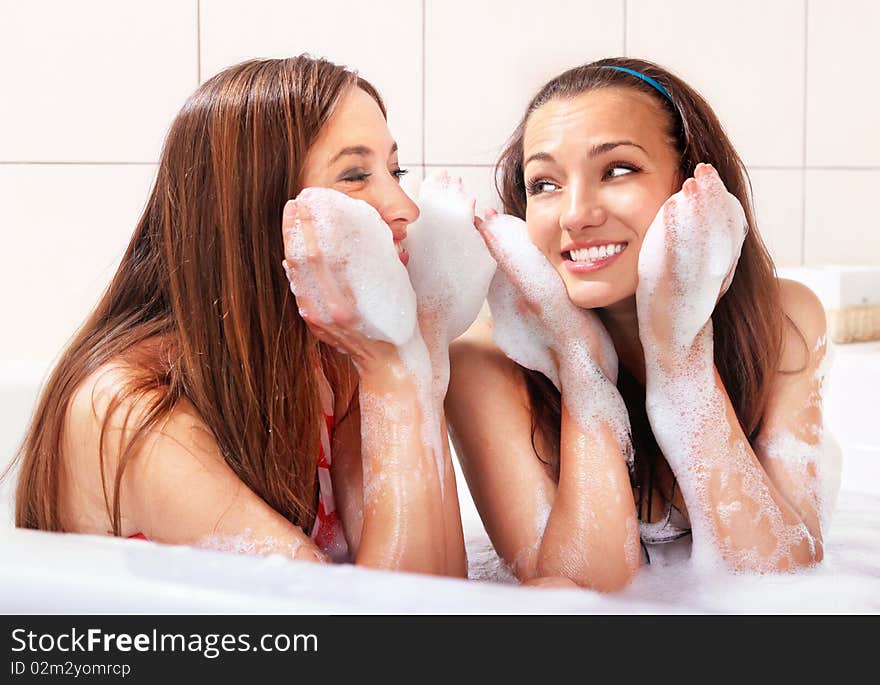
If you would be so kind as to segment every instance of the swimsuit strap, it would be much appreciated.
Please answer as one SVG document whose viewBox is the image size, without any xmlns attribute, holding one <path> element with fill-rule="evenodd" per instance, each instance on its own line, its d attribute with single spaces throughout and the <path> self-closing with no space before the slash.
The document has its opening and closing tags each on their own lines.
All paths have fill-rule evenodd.
<svg viewBox="0 0 880 685">
<path fill-rule="evenodd" d="M 330 443 L 334 422 L 333 408 L 334 404 L 334 394 L 320 363 L 316 359 L 314 367 L 319 386 L 323 417 L 320 427 L 320 439 L 319 456 L 317 464 L 318 488 L 318 506 L 314 523 L 311 532 L 311 537 L 322 550 L 335 562 L 349 561 L 349 551 L 335 503 L 330 470 L 332 459 Z"/>
</svg>

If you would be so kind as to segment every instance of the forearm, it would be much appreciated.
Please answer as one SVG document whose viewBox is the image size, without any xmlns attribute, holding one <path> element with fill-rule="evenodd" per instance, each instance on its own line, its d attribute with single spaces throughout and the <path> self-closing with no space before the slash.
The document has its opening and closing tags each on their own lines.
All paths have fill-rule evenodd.
<svg viewBox="0 0 880 685">
<path fill-rule="evenodd" d="M 443 506 L 445 530 L 446 554 L 446 571 L 449 576 L 467 577 L 468 571 L 468 564 L 464 540 L 457 487 L 444 416 L 442 420 L 442 438 L 444 449 L 444 471 Z"/>
<path fill-rule="evenodd" d="M 736 570 L 779 571 L 814 563 L 822 558 L 822 545 L 765 472 L 743 432 L 729 397 L 712 360 L 711 331 L 709 326 L 686 354 L 658 354 L 647 370 L 647 410 L 656 439 L 675 475 L 686 503 L 693 530 L 695 559 L 705 559 L 710 563 L 719 558 Z"/>
<path fill-rule="evenodd" d="M 421 334 L 426 343 L 432 374 L 432 396 L 434 411 L 440 425 L 440 439 L 443 451 L 442 483 L 441 487 L 447 558 L 447 571 L 450 576 L 467 577 L 467 561 L 463 538 L 462 524 L 453 464 L 449 444 L 445 415 L 444 402 L 449 383 L 450 373 L 449 344 L 446 336 L 439 326 L 434 315 L 420 311 L 419 324 Z"/>
<path fill-rule="evenodd" d="M 627 410 L 617 389 L 593 361 L 592 357 L 578 340 L 561 347 L 558 358 L 562 400 L 559 480 L 554 501 L 541 544 L 536 571 L 541 576 L 565 576 L 583 586 L 604 590 L 617 590 L 634 578 L 639 566 L 639 531 L 627 466 L 630 441 Z"/>
<path fill-rule="evenodd" d="M 396 362 L 369 372 L 361 372 L 360 399 L 364 496 L 363 525 L 356 563 L 377 567 L 438 574 L 446 573 L 446 539 L 440 475 L 434 444 L 425 431 L 427 402 L 413 373 L 402 364 Z"/>
<path fill-rule="evenodd" d="M 638 525 L 626 463 L 622 456 L 622 449 L 610 424 L 602 421 L 592 430 L 584 431 L 563 406 L 559 480 L 554 502 L 540 546 L 536 570 L 538 576 L 563 576 L 582 586 L 606 591 L 621 589 L 634 577 L 639 565 L 639 540 Z"/>
</svg>

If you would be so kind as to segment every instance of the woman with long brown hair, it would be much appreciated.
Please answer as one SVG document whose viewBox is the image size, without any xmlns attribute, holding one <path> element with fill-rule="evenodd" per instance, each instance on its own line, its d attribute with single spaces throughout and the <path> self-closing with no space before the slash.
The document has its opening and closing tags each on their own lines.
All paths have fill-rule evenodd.
<svg viewBox="0 0 880 685">
<path fill-rule="evenodd" d="M 375 89 L 353 72 L 323 60 L 304 57 L 250 61 L 231 67 L 208 80 L 191 96 L 171 126 L 148 203 L 108 290 L 54 367 L 42 393 L 22 448 L 16 506 L 17 526 L 45 530 L 147 538 L 152 541 L 287 555 L 295 559 L 340 561 L 433 574 L 465 575 L 466 560 L 449 454 L 435 457 L 423 432 L 420 382 L 396 345 L 371 339 L 361 332 L 361 312 L 337 301 L 329 318 L 318 313 L 348 284 L 327 281 L 326 270 L 316 268 L 311 300 L 296 303 L 290 283 L 302 278 L 290 240 L 315 231 L 308 208 L 292 200 L 306 187 L 328 188 L 370 205 L 406 263 L 400 243 L 420 212 L 401 189 L 397 147 L 387 127 L 384 104 Z M 319 248 L 309 255 L 309 266 L 320 267 L 327 256 Z M 361 408 L 358 399 L 365 393 L 383 400 Z"/>
<path fill-rule="evenodd" d="M 489 214 L 478 226 L 500 268 L 488 296 L 494 320 L 476 325 L 451 348 L 452 378 L 445 408 L 451 435 L 476 504 L 496 549 L 521 580 L 537 584 L 570 583 L 602 590 L 620 589 L 635 576 L 642 560 L 692 540 L 691 558 L 698 566 L 760 572 L 796 569 L 822 560 L 822 538 L 832 495 L 823 484 L 822 362 L 826 352 L 824 311 L 812 291 L 792 281 L 778 280 L 751 213 L 745 169 L 708 103 L 682 80 L 655 64 L 637 59 L 606 59 L 564 72 L 545 85 L 532 100 L 498 163 L 499 190 L 507 217 Z"/>
</svg>

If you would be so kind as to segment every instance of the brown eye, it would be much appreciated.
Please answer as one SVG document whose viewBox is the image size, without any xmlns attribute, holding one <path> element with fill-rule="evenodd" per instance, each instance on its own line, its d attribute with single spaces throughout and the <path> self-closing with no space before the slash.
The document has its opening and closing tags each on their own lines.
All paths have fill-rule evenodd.
<svg viewBox="0 0 880 685">
<path fill-rule="evenodd" d="M 560 188 L 554 183 L 545 179 L 539 179 L 529 183 L 527 189 L 529 195 L 545 194 L 554 192 Z"/>
<path fill-rule="evenodd" d="M 640 170 L 638 167 L 627 163 L 616 162 L 609 165 L 606 169 L 604 176 L 607 178 L 617 178 L 635 173 Z"/>
</svg>

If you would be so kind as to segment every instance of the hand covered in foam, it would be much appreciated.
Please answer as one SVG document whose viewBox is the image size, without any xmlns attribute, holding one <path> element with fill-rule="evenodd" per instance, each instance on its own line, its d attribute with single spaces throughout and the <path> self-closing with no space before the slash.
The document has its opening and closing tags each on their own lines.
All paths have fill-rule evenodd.
<svg viewBox="0 0 880 685">
<path fill-rule="evenodd" d="M 577 307 L 570 299 L 562 279 L 547 259 L 530 240 L 525 222 L 516 217 L 491 213 L 477 226 L 498 267 L 489 289 L 488 299 L 493 319 L 493 335 L 497 344 L 509 357 L 521 365 L 543 373 L 559 388 L 560 362 L 574 358 L 585 359 L 597 366 L 611 383 L 617 383 L 617 357 L 610 337 L 594 312 Z"/>
<path fill-rule="evenodd" d="M 423 181 L 419 195 L 420 218 L 409 229 L 404 244 L 410 256 L 407 267 L 418 304 L 419 325 L 426 340 L 438 340 L 444 346 L 465 332 L 478 315 L 496 267 L 484 243 L 474 229 L 474 200 L 464 193 L 460 177 L 453 179 L 444 171 L 429 176 Z"/>
<path fill-rule="evenodd" d="M 416 332 L 416 300 L 407 272 L 397 255 L 390 229 L 372 206 L 331 189 L 307 188 L 285 206 L 282 225 L 285 254 L 283 265 L 303 317 L 319 339 L 345 351 L 361 362 L 376 355 L 383 347 L 374 341 L 383 341 L 398 348 L 408 342 Z"/>
<path fill-rule="evenodd" d="M 709 321 L 717 303 L 732 281 L 748 227 L 744 211 L 739 201 L 727 191 L 717 172 L 711 165 L 698 164 L 693 177 L 684 182 L 682 190 L 670 197 L 662 206 L 647 232 L 640 251 L 638 267 L 639 283 L 636 294 L 642 344 L 657 347 L 689 348 Z"/>
</svg>

